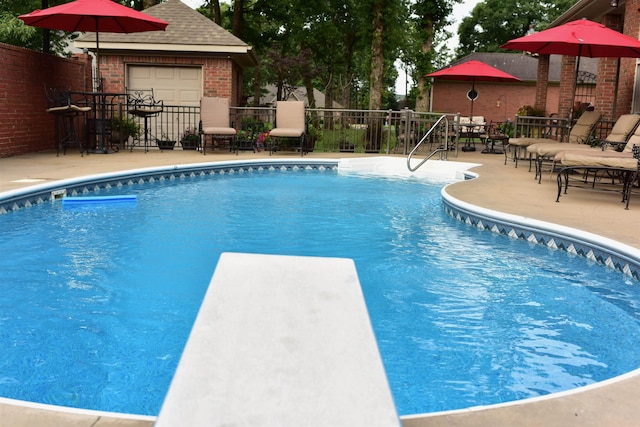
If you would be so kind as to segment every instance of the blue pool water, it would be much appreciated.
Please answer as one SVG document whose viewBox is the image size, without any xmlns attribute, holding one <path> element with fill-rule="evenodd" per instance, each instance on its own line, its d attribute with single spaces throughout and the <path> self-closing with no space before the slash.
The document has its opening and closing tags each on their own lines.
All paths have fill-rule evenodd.
<svg viewBox="0 0 640 427">
<path fill-rule="evenodd" d="M 260 172 L 195 178 L 101 191 L 101 195 L 136 194 L 138 203 L 63 207 L 61 202 L 47 203 L 0 216 L 0 385 L 0 396 L 73 407 L 152 415 L 158 413 L 220 253 L 237 252 L 342 257 L 354 258 L 399 415 L 413 414 L 510 401 L 570 389 L 622 374 L 640 366 L 640 335 L 638 283 L 621 274 L 562 252 L 466 226 L 444 215 L 439 192 L 442 184 L 426 184 L 420 181 L 347 177 L 328 172 Z"/>
</svg>

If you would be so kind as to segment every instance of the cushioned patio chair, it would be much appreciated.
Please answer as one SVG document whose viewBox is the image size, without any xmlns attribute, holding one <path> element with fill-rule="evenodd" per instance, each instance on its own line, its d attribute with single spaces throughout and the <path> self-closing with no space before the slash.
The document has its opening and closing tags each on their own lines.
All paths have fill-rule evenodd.
<svg viewBox="0 0 640 427">
<path fill-rule="evenodd" d="M 562 144 L 574 144 L 575 147 L 579 144 L 587 144 L 598 123 L 601 118 L 601 113 L 596 111 L 585 111 L 572 127 L 568 137 L 568 142 L 560 142 L 553 139 L 546 138 L 532 139 L 526 146 L 526 150 L 530 165 L 529 170 L 531 170 L 531 164 L 535 162 L 536 168 L 536 178 L 539 178 L 539 174 L 541 170 L 538 166 L 539 157 L 537 155 L 539 149 L 548 143 L 550 147 Z"/>
<path fill-rule="evenodd" d="M 636 114 L 627 114 L 619 117 L 608 136 L 598 144 L 593 146 L 587 143 L 589 141 L 588 136 L 584 139 L 575 139 L 570 147 L 565 143 L 551 143 L 535 144 L 528 147 L 527 150 L 533 156 L 535 156 L 536 166 L 536 175 L 539 181 L 541 181 L 543 162 L 551 162 L 551 172 L 554 171 L 556 163 L 555 157 L 561 152 L 569 150 L 574 151 L 600 151 L 607 150 L 614 151 L 619 146 L 621 149 L 637 128 L 640 122 L 640 115 Z"/>
<path fill-rule="evenodd" d="M 44 87 L 47 104 L 46 112 L 55 115 L 56 119 L 56 154 L 58 157 L 61 149 L 65 155 L 67 146 L 74 143 L 78 145 L 82 157 L 84 151 L 88 151 L 88 149 L 80 138 L 75 126 L 76 117 L 88 113 L 92 107 L 75 105 L 72 101 L 71 92 L 68 90 L 62 90 L 55 88 L 49 88 L 45 85 Z"/>
<path fill-rule="evenodd" d="M 278 101 L 276 104 L 276 112 L 275 127 L 271 130 L 269 134 L 272 140 L 270 148 L 270 155 L 280 150 L 284 147 L 283 141 L 290 140 L 294 140 L 296 148 L 299 144 L 299 149 L 302 156 L 306 153 L 307 149 L 306 144 L 306 122 L 304 101 Z"/>
<path fill-rule="evenodd" d="M 558 190 L 556 202 L 558 202 L 563 189 L 566 194 L 570 181 L 577 182 L 584 187 L 595 188 L 597 183 L 603 183 L 605 177 L 610 178 L 612 184 L 621 184 L 622 202 L 626 202 L 625 209 L 628 209 L 633 185 L 639 179 L 640 167 L 640 135 L 634 135 L 627 143 L 623 151 L 604 151 L 596 152 L 584 150 L 580 151 L 570 151 L 559 154 L 561 163 L 563 167 L 558 174 L 557 180 L 558 184 Z M 582 172 L 577 180 L 573 178 L 577 172 Z"/>
<path fill-rule="evenodd" d="M 569 159 L 574 155 L 593 157 L 623 158 L 628 157 L 632 157 L 632 147 L 636 145 L 640 146 L 640 115 L 635 114 L 620 116 L 607 138 L 601 144 L 596 147 L 581 147 L 577 146 L 567 147 L 555 155 L 554 160 L 555 164 L 564 165 L 563 160 L 565 156 L 569 155 Z M 615 129 L 619 127 L 620 119 L 626 116 L 637 116 L 637 124 L 630 134 L 625 135 Z"/>
<path fill-rule="evenodd" d="M 585 111 L 576 122 L 571 129 L 569 136 L 569 143 L 583 143 L 587 141 L 590 135 L 601 118 L 601 113 L 594 111 Z M 514 154 L 516 161 L 520 150 L 526 150 L 529 161 L 529 170 L 531 170 L 531 166 L 533 162 L 533 156 L 529 150 L 529 147 L 535 144 L 554 143 L 559 143 L 554 139 L 543 137 L 538 138 L 534 137 L 509 138 L 509 145 L 515 147 L 516 154 Z M 517 160 L 516 165 L 517 168 Z"/>
<path fill-rule="evenodd" d="M 207 142 L 207 135 L 211 140 L 210 146 L 213 151 L 217 141 L 221 147 L 221 142 L 228 141 L 230 151 L 238 152 L 235 142 L 237 131 L 233 126 L 230 126 L 230 117 L 229 100 L 226 98 L 210 97 L 202 97 L 200 103 L 200 111 L 201 119 L 199 125 L 199 134 L 201 138 L 201 148 L 204 156 L 206 154 Z"/>
</svg>

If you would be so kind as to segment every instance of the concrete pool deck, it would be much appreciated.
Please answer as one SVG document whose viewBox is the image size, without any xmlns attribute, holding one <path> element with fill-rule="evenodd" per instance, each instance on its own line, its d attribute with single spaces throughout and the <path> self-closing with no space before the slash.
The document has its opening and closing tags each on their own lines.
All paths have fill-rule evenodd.
<svg viewBox="0 0 640 427">
<path fill-rule="evenodd" d="M 472 170 L 479 174 L 479 179 L 461 182 L 448 187 L 447 192 L 457 199 L 485 208 L 583 230 L 615 240 L 640 250 L 640 198 L 637 194 L 632 197 L 629 210 L 625 210 L 618 194 L 598 192 L 572 188 L 556 203 L 557 182 L 546 173 L 540 185 L 534 178 L 534 174 L 527 171 L 528 165 L 522 162 L 516 170 L 512 162 L 503 166 L 504 156 L 462 151 L 457 158 L 451 156 L 450 160 L 483 164 Z M 404 427 L 441 426 L 508 426 L 631 426 L 640 425 L 640 374 L 636 374 L 588 387 L 585 391 L 563 393 L 549 397 L 497 406 L 421 416 L 402 417 Z M 107 155 L 93 155 L 81 157 L 75 151 L 57 158 L 54 152 L 34 154 L 0 159 L 0 192 L 8 191 L 57 180 L 100 173 L 156 166 L 254 158 L 269 158 L 268 153 L 242 153 L 238 156 L 225 153 L 211 153 L 204 156 L 196 151 L 177 151 L 123 152 Z M 154 422 L 148 418 L 124 420 L 95 415 L 59 414 L 35 405 L 30 408 L 18 408 L 0 403 L 0 425 L 5 425 L 150 426 Z M 309 153 L 309 158 L 365 157 L 361 154 L 349 155 L 342 153 Z M 284 153 L 277 157 L 300 156 L 292 153 Z"/>
</svg>

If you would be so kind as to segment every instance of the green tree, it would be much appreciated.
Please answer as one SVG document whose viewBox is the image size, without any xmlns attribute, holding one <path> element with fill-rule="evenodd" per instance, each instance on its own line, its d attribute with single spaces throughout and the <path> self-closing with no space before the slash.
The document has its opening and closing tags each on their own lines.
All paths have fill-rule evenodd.
<svg viewBox="0 0 640 427">
<path fill-rule="evenodd" d="M 418 111 L 428 111 L 429 103 L 429 81 L 425 75 L 432 71 L 437 52 L 434 48 L 439 36 L 446 36 L 445 28 L 450 22 L 449 18 L 452 12 L 454 4 L 462 0 L 418 0 L 413 7 L 414 17 L 413 22 L 415 27 L 416 39 L 416 44 L 414 47 L 414 58 L 415 70 L 414 81 L 416 82 L 417 94 L 415 108 Z"/>
<path fill-rule="evenodd" d="M 577 0 L 556 0 L 552 1 L 546 0 L 541 1 L 535 0 L 485 0 L 475 6 L 470 15 L 462 20 L 458 29 L 459 45 L 455 55 L 460 58 L 476 51 L 485 52 L 495 52 L 500 50 L 499 46 L 511 39 L 524 36 L 532 24 L 536 30 L 542 30 L 573 5 Z"/>
<path fill-rule="evenodd" d="M 0 3 L 0 42 L 35 50 L 61 55 L 63 55 L 65 47 L 69 44 L 70 38 L 66 33 L 56 31 L 52 31 L 25 25 L 17 16 L 28 13 L 34 10 L 57 5 L 65 2 L 64 1 L 44 0 L 2 0 Z"/>
</svg>

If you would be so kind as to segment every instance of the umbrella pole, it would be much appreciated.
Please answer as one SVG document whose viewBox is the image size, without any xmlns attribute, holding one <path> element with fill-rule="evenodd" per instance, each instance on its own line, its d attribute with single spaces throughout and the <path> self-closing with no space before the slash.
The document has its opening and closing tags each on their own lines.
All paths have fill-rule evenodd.
<svg viewBox="0 0 640 427">
<path fill-rule="evenodd" d="M 97 31 L 96 34 L 96 52 L 97 74 L 97 87 L 98 91 L 102 91 L 102 83 L 100 65 L 99 43 L 99 31 Z M 98 24 L 96 17 L 96 29 Z"/>
<path fill-rule="evenodd" d="M 580 59 L 581 55 L 582 45 L 580 45 L 579 48 L 576 62 L 575 75 L 574 74 L 573 90 L 570 108 L 569 118 L 570 122 L 570 124 L 573 119 L 573 117 L 575 102 L 575 98 L 576 94 L 578 77 L 579 71 Z"/>
<path fill-rule="evenodd" d="M 475 98 L 473 97 L 471 98 L 470 117 L 470 122 L 473 122 L 473 114 L 474 102 Z M 472 79 L 472 88 L 471 90 L 472 96 L 475 91 L 475 79 Z"/>
</svg>

